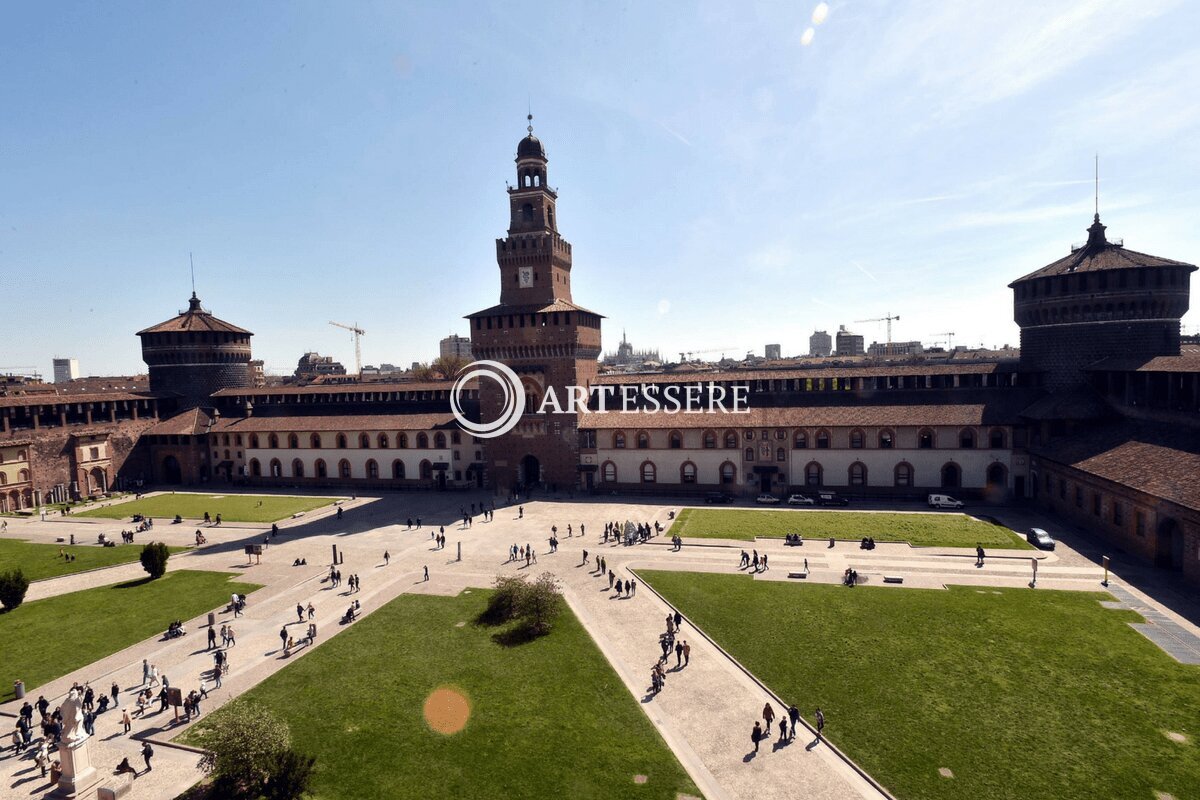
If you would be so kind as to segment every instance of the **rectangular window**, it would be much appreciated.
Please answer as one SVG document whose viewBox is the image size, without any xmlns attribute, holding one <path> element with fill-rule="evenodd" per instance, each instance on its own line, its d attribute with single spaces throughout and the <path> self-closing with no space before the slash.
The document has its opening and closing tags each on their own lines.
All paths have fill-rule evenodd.
<svg viewBox="0 0 1200 800">
<path fill-rule="evenodd" d="M 1112 505 L 1112 523 L 1118 527 L 1123 525 L 1123 506 L 1118 502 L 1114 501 Z"/>
<path fill-rule="evenodd" d="M 1096 491 L 1093 495 L 1092 511 L 1094 515 L 1098 517 L 1101 515 L 1102 502 L 1101 495 Z"/>
<path fill-rule="evenodd" d="M 1075 486 L 1075 504 L 1077 508 L 1082 508 L 1083 504 L 1083 492 L 1081 486 Z"/>
<path fill-rule="evenodd" d="M 1137 536 L 1141 537 L 1145 537 L 1145 513 L 1139 510 L 1135 512 L 1135 528 Z"/>
</svg>

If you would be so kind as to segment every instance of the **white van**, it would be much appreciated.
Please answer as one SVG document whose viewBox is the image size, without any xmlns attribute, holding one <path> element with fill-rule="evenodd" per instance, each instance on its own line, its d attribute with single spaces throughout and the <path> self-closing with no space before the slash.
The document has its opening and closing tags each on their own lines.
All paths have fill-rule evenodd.
<svg viewBox="0 0 1200 800">
<path fill-rule="evenodd" d="M 946 508 L 959 509 L 964 507 L 964 503 L 948 495 L 936 494 L 930 494 L 927 500 L 928 506 L 932 508 Z"/>
</svg>

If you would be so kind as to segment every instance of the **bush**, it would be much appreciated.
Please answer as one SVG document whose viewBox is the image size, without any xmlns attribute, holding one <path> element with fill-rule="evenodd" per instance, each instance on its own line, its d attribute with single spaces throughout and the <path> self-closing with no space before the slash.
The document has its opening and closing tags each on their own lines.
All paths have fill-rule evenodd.
<svg viewBox="0 0 1200 800">
<path fill-rule="evenodd" d="M 280 765 L 280 760 L 289 749 L 290 732 L 287 724 L 275 716 L 269 709 L 244 702 L 235 702 L 221 711 L 213 727 L 205 729 L 200 737 L 202 746 L 208 751 L 200 760 L 200 769 L 215 776 L 214 786 L 220 782 L 224 795 L 230 797 L 258 797 L 266 781 Z"/>
<path fill-rule="evenodd" d="M 548 634 L 561 609 L 561 594 L 556 580 L 550 572 L 544 572 L 531 584 L 526 584 L 518 597 L 517 614 L 522 618 L 530 633 L 535 636 Z"/>
<path fill-rule="evenodd" d="M 528 585 L 524 576 L 502 576 L 496 578 L 494 584 L 494 590 L 488 602 L 488 606 L 482 614 L 480 620 L 486 624 L 498 625 L 510 621 L 517 616 L 521 597 Z"/>
<path fill-rule="evenodd" d="M 24 577 L 22 570 L 18 568 L 7 572 L 0 573 L 0 603 L 5 609 L 10 610 L 17 608 L 23 601 L 30 582 Z"/>
<path fill-rule="evenodd" d="M 170 554 L 169 549 L 165 543 L 159 542 L 151 542 L 143 546 L 140 556 L 140 562 L 147 573 L 154 579 L 160 578 L 166 571 L 167 562 Z"/>
<path fill-rule="evenodd" d="M 270 777 L 263 788 L 263 794 L 266 800 L 296 800 L 306 794 L 312 779 L 315 767 L 315 757 L 297 753 L 294 749 L 289 748 L 276 756 L 271 767 Z"/>
</svg>

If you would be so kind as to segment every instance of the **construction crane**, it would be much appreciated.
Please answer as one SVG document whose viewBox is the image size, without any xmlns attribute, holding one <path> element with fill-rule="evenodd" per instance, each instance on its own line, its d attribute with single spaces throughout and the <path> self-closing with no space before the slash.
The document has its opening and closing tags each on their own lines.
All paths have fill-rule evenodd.
<svg viewBox="0 0 1200 800">
<path fill-rule="evenodd" d="M 0 374 L 13 375 L 22 375 L 40 380 L 41 375 L 35 366 L 0 366 Z"/>
<path fill-rule="evenodd" d="M 357 324 L 351 325 L 330 321 L 329 324 L 349 331 L 353 334 L 355 347 L 355 363 L 357 376 L 361 379 L 362 364 L 361 359 L 360 336 L 365 335 L 365 331 L 357 326 Z"/>
<path fill-rule="evenodd" d="M 947 351 L 953 351 L 952 340 L 955 333 L 953 332 L 941 332 L 933 335 L 936 336 L 945 338 L 939 338 L 934 340 L 935 345 L 940 344 L 944 341 L 946 344 Z"/>
<path fill-rule="evenodd" d="M 680 362 L 691 361 L 694 356 L 712 353 L 723 353 L 741 349 L 737 347 L 724 347 L 722 348 L 713 348 L 695 351 L 679 351 Z"/>
<path fill-rule="evenodd" d="M 892 332 L 891 325 L 893 320 L 900 320 L 900 315 L 891 315 L 890 312 L 883 318 L 861 320 L 856 320 L 855 323 L 865 323 L 885 321 L 887 324 L 887 343 L 891 345 L 892 339 Z"/>
</svg>

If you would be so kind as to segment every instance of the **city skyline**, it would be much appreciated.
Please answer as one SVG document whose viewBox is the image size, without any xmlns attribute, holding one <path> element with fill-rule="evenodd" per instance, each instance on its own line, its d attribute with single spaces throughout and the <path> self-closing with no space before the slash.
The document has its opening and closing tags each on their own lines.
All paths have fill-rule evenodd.
<svg viewBox="0 0 1200 800">
<path fill-rule="evenodd" d="M 605 349 L 614 349 L 623 328 L 634 345 L 664 353 L 726 348 L 733 357 L 778 341 L 785 355 L 805 353 L 811 332 L 846 325 L 870 341 L 885 339 L 884 325 L 854 322 L 898 313 L 893 339 L 930 342 L 953 329 L 955 344 L 1018 344 L 1008 283 L 1066 254 L 1091 222 L 1093 153 L 1100 152 L 1100 213 L 1112 236 L 1141 251 L 1195 263 L 1200 243 L 1193 224 L 1200 193 L 1188 180 L 1198 164 L 1197 49 L 1186 34 L 1198 15 L 1181 2 L 1029 5 L 992 17 L 930 3 L 757 6 L 744 14 L 706 3 L 679 17 L 657 10 L 526 9 L 518 21 L 497 5 L 467 16 L 455 9 L 308 8 L 282 19 L 253 7 L 218 21 L 193 8 L 156 9 L 131 30 L 112 9 L 6 9 L 9 44 L 0 60 L 14 80 L 0 91 L 14 121 L 0 135 L 8 159 L 0 196 L 0 261 L 8 277 L 10 329 L 39 331 L 7 347 L 3 365 L 36 365 L 47 374 L 54 354 L 79 358 L 84 375 L 144 372 L 135 332 L 182 309 L 190 292 L 188 252 L 195 254 L 197 294 L 214 314 L 255 332 L 254 353 L 273 372 L 289 372 L 308 349 L 353 365 L 353 341 L 328 319 L 363 327 L 363 363 L 429 361 L 443 335 L 468 333 L 462 315 L 494 303 L 499 286 L 493 243 L 507 228 L 504 182 L 514 181 L 512 158 L 529 108 L 549 156 L 549 182 L 560 190 L 560 231 L 575 247 L 576 301 L 606 316 Z"/>
</svg>

